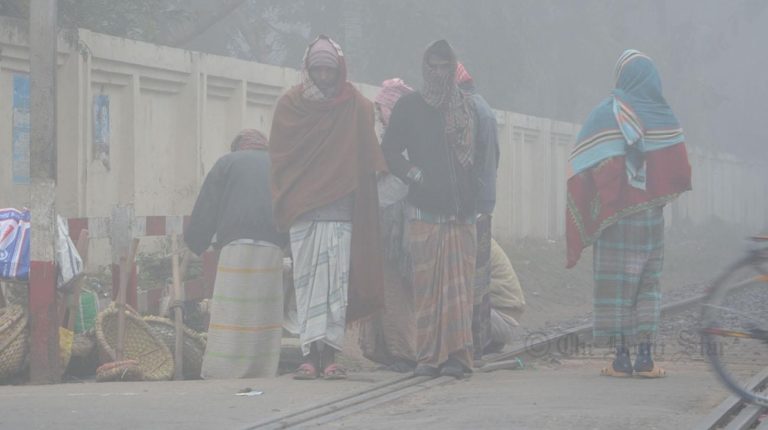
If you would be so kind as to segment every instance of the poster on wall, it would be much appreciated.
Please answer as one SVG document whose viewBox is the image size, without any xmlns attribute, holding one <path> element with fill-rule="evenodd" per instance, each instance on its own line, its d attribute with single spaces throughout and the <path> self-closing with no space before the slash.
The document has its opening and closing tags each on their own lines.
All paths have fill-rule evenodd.
<svg viewBox="0 0 768 430">
<path fill-rule="evenodd" d="M 93 160 L 101 161 L 104 166 L 109 170 L 110 168 L 110 115 L 109 96 L 101 94 L 93 96 L 93 116 L 92 120 L 93 126 Z"/>
<path fill-rule="evenodd" d="M 30 184 L 30 178 L 30 85 L 29 76 L 25 74 L 13 74 L 13 81 L 12 136 L 12 173 L 13 183 L 18 184 Z"/>
</svg>

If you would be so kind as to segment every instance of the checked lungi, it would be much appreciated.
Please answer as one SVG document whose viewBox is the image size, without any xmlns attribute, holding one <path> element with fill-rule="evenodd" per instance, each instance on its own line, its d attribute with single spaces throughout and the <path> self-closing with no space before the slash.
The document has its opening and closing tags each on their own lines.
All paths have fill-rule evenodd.
<svg viewBox="0 0 768 430">
<path fill-rule="evenodd" d="M 628 346 L 640 342 L 653 342 L 659 323 L 661 302 L 660 277 L 662 271 L 664 250 L 664 228 L 663 207 L 656 206 L 625 217 L 605 229 L 594 245 L 594 327 L 593 332 L 596 342 L 613 345 L 622 341 Z"/>
</svg>

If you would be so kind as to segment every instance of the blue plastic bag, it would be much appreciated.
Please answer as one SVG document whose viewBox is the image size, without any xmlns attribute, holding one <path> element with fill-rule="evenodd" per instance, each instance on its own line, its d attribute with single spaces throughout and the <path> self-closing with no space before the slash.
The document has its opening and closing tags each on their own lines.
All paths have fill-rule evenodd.
<svg viewBox="0 0 768 430">
<path fill-rule="evenodd" d="M 27 281 L 29 277 L 30 259 L 30 214 L 28 210 L 4 209 L 0 209 L 0 278 L 6 279 Z"/>
</svg>

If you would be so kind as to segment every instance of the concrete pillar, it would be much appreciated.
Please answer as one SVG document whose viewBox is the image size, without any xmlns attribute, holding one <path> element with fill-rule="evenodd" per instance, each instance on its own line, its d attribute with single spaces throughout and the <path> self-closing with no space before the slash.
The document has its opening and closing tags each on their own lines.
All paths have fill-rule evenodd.
<svg viewBox="0 0 768 430">
<path fill-rule="evenodd" d="M 29 288 L 30 348 L 30 377 L 33 384 L 60 383 L 60 376 L 57 302 L 56 297 L 56 270 L 54 260 L 56 170 L 56 53 L 57 31 L 57 0 L 30 0 L 30 125 L 30 167 L 31 185 L 30 189 L 31 215 L 31 258 Z"/>
</svg>

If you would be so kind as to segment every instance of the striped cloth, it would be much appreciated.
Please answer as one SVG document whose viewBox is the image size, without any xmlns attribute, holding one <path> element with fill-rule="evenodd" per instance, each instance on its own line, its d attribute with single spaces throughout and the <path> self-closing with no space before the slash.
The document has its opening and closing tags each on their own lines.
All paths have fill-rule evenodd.
<svg viewBox="0 0 768 430">
<path fill-rule="evenodd" d="M 613 344 L 623 340 L 627 346 L 639 342 L 653 342 L 658 326 L 660 316 L 661 294 L 659 281 L 662 270 L 664 225 L 663 208 L 656 206 L 621 219 L 604 230 L 594 246 L 594 325 L 593 334 L 597 342 Z"/>
<path fill-rule="evenodd" d="M 232 242 L 221 249 L 211 307 L 211 315 L 206 350 L 204 355 L 201 376 L 205 379 L 218 379 L 264 377 L 276 376 L 281 346 L 283 310 L 282 265 L 282 250 L 271 243 L 244 239 Z"/>
<path fill-rule="evenodd" d="M 577 138 L 577 142 L 570 156 L 571 167 L 575 175 L 598 164 L 602 161 L 615 156 L 625 156 L 628 181 L 631 186 L 645 190 L 647 177 L 644 154 L 673 146 L 685 142 L 684 133 L 677 118 L 663 96 L 660 75 L 652 59 L 646 55 L 636 50 L 626 50 L 620 57 L 615 66 L 616 86 L 611 95 L 596 107 L 584 123 Z"/>
<path fill-rule="evenodd" d="M 291 247 L 293 258 L 294 283 L 296 298 L 300 342 L 303 355 L 308 356 L 312 342 L 321 341 L 339 351 L 342 349 L 345 331 L 349 281 L 350 253 L 352 226 L 349 222 L 310 221 L 295 223 L 290 230 Z"/>
<path fill-rule="evenodd" d="M 644 210 L 651 206 L 661 206 L 673 200 L 680 194 L 691 189 L 691 168 L 688 160 L 683 130 L 677 118 L 663 96 L 661 79 L 655 64 L 647 55 L 635 50 L 626 50 L 615 65 L 616 85 L 610 96 L 597 106 L 582 125 L 569 159 L 571 174 L 567 182 L 566 213 L 567 268 L 573 267 L 579 260 L 582 250 L 595 242 L 603 230 L 621 218 Z"/>
<path fill-rule="evenodd" d="M 476 267 L 474 282 L 474 291 L 472 325 L 474 352 L 474 359 L 481 359 L 483 350 L 491 343 L 491 299 L 490 294 L 491 272 L 491 215 L 479 218 L 476 224 L 477 234 L 477 244 Z"/>
<path fill-rule="evenodd" d="M 458 360 L 468 369 L 472 369 L 472 313 L 474 277 L 476 253 L 476 228 L 474 224 L 464 224 L 452 223 L 434 224 L 418 220 L 409 220 L 409 236 L 410 250 L 413 263 L 412 283 L 414 292 L 417 355 L 419 364 L 437 367 L 445 362 L 450 356 Z"/>
</svg>

